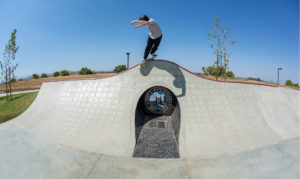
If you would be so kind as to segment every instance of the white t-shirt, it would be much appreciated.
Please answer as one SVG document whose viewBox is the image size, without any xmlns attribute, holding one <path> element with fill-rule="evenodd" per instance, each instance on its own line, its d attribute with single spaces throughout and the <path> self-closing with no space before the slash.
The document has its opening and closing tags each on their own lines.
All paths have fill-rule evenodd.
<svg viewBox="0 0 300 179">
<path fill-rule="evenodd" d="M 155 39 L 161 36 L 162 34 L 161 30 L 158 24 L 154 19 L 150 18 L 149 20 L 150 24 L 147 24 L 149 31 L 149 35 L 151 39 Z"/>
</svg>

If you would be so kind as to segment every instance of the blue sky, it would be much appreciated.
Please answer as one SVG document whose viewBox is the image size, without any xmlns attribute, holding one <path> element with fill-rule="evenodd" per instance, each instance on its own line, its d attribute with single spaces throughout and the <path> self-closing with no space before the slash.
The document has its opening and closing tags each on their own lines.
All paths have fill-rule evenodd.
<svg viewBox="0 0 300 179">
<path fill-rule="evenodd" d="M 129 65 L 133 66 L 141 61 L 146 43 L 148 30 L 145 26 L 135 30 L 130 22 L 144 13 L 158 21 L 163 32 L 163 38 L 158 51 L 159 59 L 170 60 L 194 72 L 201 72 L 201 68 L 212 64 L 215 57 L 207 41 L 207 35 L 215 17 L 220 17 L 223 22 L 223 26 L 228 28 L 237 42 L 231 49 L 230 68 L 238 77 L 259 77 L 264 80 L 277 81 L 277 67 L 284 68 L 280 73 L 282 84 L 288 79 L 299 83 L 299 0 L 193 0 L 178 1 L 170 0 L 153 0 L 149 1 L 137 0 L 129 0 L 125 1 L 117 0 L 63 0 L 1 0 L 0 13 L 0 52 L 2 53 L 13 29 L 17 28 L 17 43 L 20 47 L 16 60 L 20 65 L 16 73 L 17 77 L 24 77 L 36 73 L 50 73 L 64 69 L 76 71 L 85 66 L 94 70 L 111 70 L 117 65 L 126 63 L 126 51 L 131 52 Z"/>
</svg>

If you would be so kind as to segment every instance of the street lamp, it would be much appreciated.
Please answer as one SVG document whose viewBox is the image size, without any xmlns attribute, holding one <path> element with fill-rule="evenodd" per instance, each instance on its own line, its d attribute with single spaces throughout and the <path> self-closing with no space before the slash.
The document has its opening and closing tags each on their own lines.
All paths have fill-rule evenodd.
<svg viewBox="0 0 300 179">
<path fill-rule="evenodd" d="M 130 52 L 126 52 L 127 58 L 127 70 L 129 67 L 129 58 Z"/>
<path fill-rule="evenodd" d="M 278 69 L 277 78 L 278 76 L 277 81 L 277 85 L 279 85 L 279 70 L 283 70 L 282 69 L 280 66 Z"/>
</svg>

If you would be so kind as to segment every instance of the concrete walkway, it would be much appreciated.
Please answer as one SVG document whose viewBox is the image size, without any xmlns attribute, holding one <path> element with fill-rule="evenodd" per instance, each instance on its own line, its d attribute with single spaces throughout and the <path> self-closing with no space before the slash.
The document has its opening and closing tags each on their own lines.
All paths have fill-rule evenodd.
<svg viewBox="0 0 300 179">
<path fill-rule="evenodd" d="M 29 93 L 33 92 L 37 92 L 40 90 L 38 89 L 34 90 L 30 90 L 24 91 L 14 92 L 12 93 L 13 95 L 16 94 Z M 0 97 L 5 96 L 7 95 L 4 93 L 0 93 Z"/>
</svg>

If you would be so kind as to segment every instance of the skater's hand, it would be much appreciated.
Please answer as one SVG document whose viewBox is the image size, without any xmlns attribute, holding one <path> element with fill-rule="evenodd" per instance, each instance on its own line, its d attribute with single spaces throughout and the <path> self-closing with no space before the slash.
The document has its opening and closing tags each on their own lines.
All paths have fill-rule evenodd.
<svg viewBox="0 0 300 179">
<path fill-rule="evenodd" d="M 138 28 L 147 24 L 150 24 L 146 21 L 139 20 L 138 20 L 131 21 L 131 24 L 134 25 L 135 23 L 139 23 L 141 24 L 134 27 L 137 28 Z"/>
</svg>

